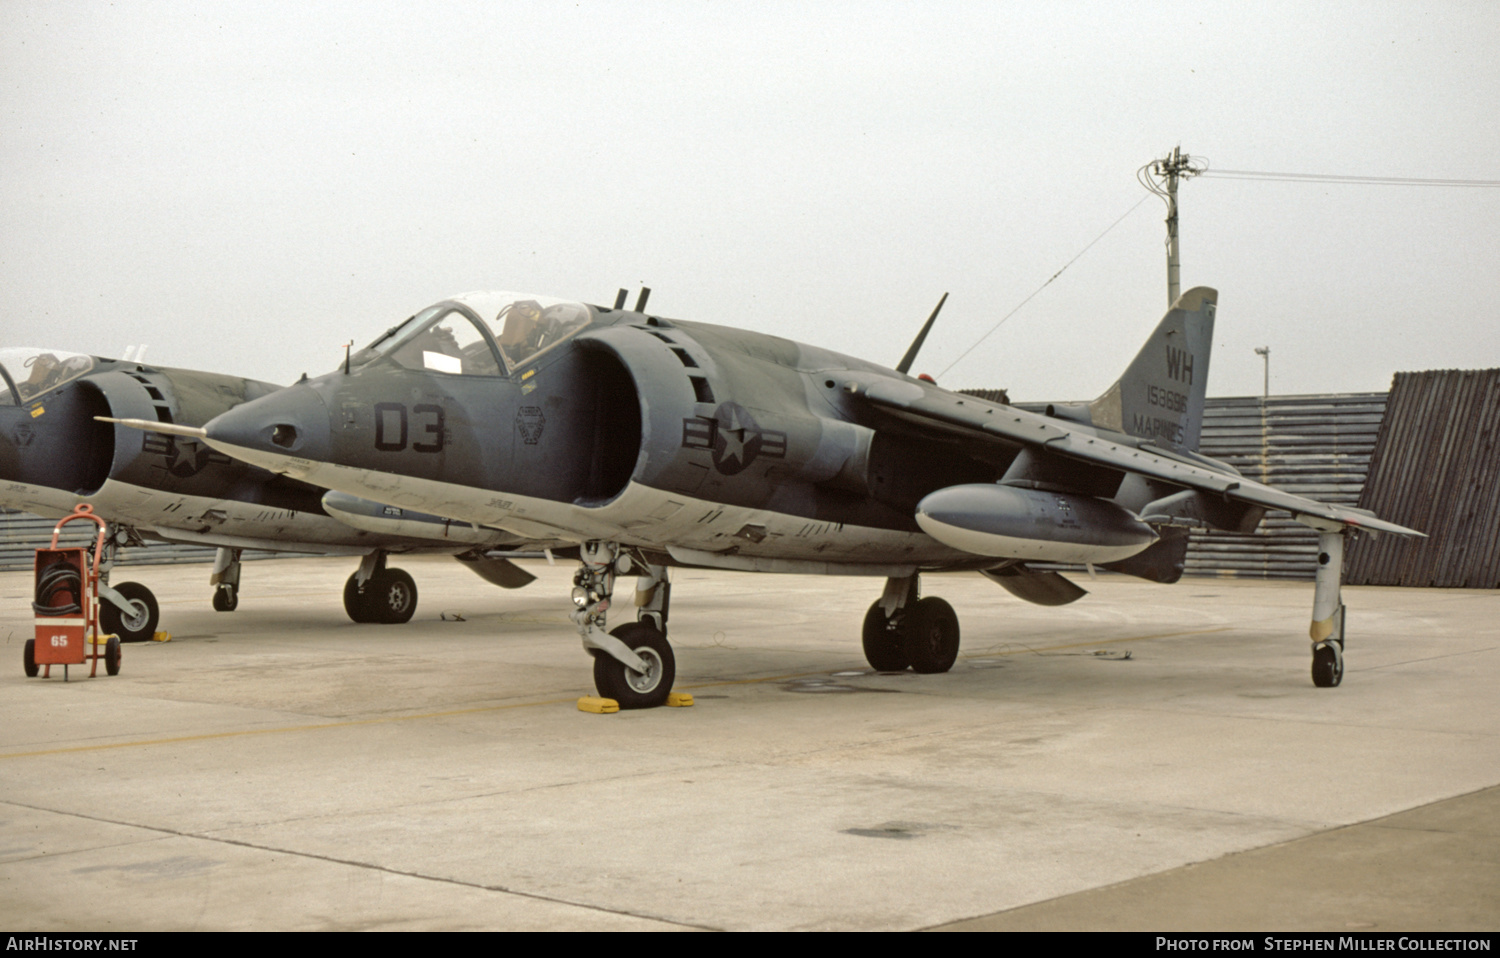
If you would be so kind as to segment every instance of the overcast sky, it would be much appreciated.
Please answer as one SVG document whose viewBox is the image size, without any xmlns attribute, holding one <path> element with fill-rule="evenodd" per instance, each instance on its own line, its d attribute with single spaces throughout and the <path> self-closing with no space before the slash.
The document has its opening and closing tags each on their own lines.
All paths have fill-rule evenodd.
<svg viewBox="0 0 1500 958">
<path fill-rule="evenodd" d="M 445 295 L 489 287 L 610 304 L 618 287 L 652 286 L 651 309 L 661 315 L 755 328 L 894 365 L 943 291 L 952 295 L 916 369 L 939 373 L 1138 202 L 1138 207 L 940 380 L 945 386 L 1009 386 L 1014 399 L 1090 399 L 1114 380 L 1166 307 L 1164 204 L 1136 183 L 1137 168 L 1177 146 L 1223 170 L 1500 181 L 1500 5 L 1490 0 L 1399 3 L 738 2 L 106 3 L 0 0 L 0 341 L 116 356 L 131 344 L 149 343 L 148 362 L 286 381 L 334 368 L 343 352 Z M 1272 393 L 1386 390 L 1395 370 L 1500 366 L 1500 189 L 1257 182 L 1202 176 L 1181 187 L 1183 284 L 1221 291 L 1210 395 L 1259 394 L 1263 366 L 1253 347 L 1270 345 Z"/>
</svg>

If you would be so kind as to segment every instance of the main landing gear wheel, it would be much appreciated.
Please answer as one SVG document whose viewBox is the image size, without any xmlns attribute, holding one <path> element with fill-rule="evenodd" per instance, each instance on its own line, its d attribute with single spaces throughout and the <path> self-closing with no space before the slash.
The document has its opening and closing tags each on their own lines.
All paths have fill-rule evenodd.
<svg viewBox="0 0 1500 958">
<path fill-rule="evenodd" d="M 1314 685 L 1321 688 L 1336 687 L 1340 685 L 1343 673 L 1343 662 L 1338 650 L 1331 643 L 1320 645 L 1314 648 L 1311 672 Z"/>
<path fill-rule="evenodd" d="M 366 585 L 365 596 L 373 612 L 374 621 L 391 624 L 406 623 L 413 617 L 417 603 L 417 588 L 411 576 L 402 569 L 388 569 L 373 577 Z"/>
<path fill-rule="evenodd" d="M 113 676 L 119 673 L 121 665 L 121 645 L 118 636 L 112 636 L 107 640 L 104 656 L 107 674 Z"/>
<path fill-rule="evenodd" d="M 133 606 L 133 612 L 127 614 L 106 599 L 99 602 L 100 628 L 102 632 L 115 634 L 124 642 L 144 641 L 152 639 L 159 621 L 159 607 L 153 594 L 146 586 L 133 582 L 126 582 L 113 587 Z"/>
<path fill-rule="evenodd" d="M 918 673 L 929 674 L 948 672 L 956 660 L 960 642 L 959 624 L 955 612 L 946 601 L 935 597 L 926 597 L 909 606 L 902 624 L 903 646 L 913 670 Z"/>
<path fill-rule="evenodd" d="M 357 573 L 352 573 L 346 582 L 343 594 L 343 600 L 346 611 L 351 620 L 357 623 L 366 623 L 374 621 L 371 611 L 368 607 L 367 595 L 359 590 L 357 578 Z"/>
<path fill-rule="evenodd" d="M 595 652 L 594 677 L 596 688 L 600 696 L 616 700 L 621 709 L 638 709 L 658 707 L 665 703 L 675 680 L 675 658 L 666 637 L 649 623 L 635 622 L 619 626 L 610 633 L 632 649 L 648 665 L 645 673 L 638 673 L 606 653 Z"/>
<path fill-rule="evenodd" d="M 882 672 L 902 672 L 911 664 L 903 642 L 903 634 L 898 620 L 895 624 L 887 617 L 880 601 L 875 601 L 867 612 L 862 627 L 863 648 L 867 661 L 874 670 Z"/>
<path fill-rule="evenodd" d="M 414 615 L 418 597 L 417 588 L 411 576 L 402 569 L 385 569 L 371 577 L 366 583 L 363 592 L 359 590 L 356 572 L 347 580 L 344 591 L 344 605 L 351 620 L 360 623 L 375 623 L 398 624 L 408 622 Z"/>
<path fill-rule="evenodd" d="M 215 611 L 224 612 L 234 611 L 237 607 L 238 601 L 237 588 L 233 585 L 225 583 L 218 586 L 213 594 L 212 605 Z"/>
</svg>

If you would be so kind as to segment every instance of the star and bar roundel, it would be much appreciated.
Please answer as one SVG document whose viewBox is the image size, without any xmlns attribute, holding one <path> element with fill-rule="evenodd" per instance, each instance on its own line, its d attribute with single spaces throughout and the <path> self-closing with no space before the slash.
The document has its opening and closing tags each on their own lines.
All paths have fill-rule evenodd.
<svg viewBox="0 0 1500 958">
<path fill-rule="evenodd" d="M 725 402 L 718 406 L 712 418 L 704 417 L 684 418 L 682 447 L 710 450 L 714 467 L 723 475 L 734 475 L 742 471 L 758 458 L 783 459 L 786 453 L 787 439 L 785 432 L 760 428 L 748 410 L 734 402 Z"/>
</svg>

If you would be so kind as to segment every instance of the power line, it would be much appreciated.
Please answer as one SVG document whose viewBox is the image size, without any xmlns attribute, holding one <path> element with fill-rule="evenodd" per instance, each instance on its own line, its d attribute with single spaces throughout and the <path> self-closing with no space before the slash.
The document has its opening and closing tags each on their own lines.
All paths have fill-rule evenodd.
<svg viewBox="0 0 1500 958">
<path fill-rule="evenodd" d="M 1024 299 L 977 340 L 956 359 L 939 373 L 940 378 L 965 358 L 1006 321 L 1055 280 L 1068 268 L 1136 209 L 1150 198 L 1149 194 L 1131 207 L 1059 269 L 1031 294 Z"/>
<path fill-rule="evenodd" d="M 1430 186 L 1476 188 L 1491 188 L 1500 187 L 1500 180 L 1386 177 L 1382 176 L 1364 176 L 1208 169 L 1202 175 L 1212 178 L 1269 181 L 1324 183 L 1340 183 L 1362 185 L 1414 186 Z"/>
</svg>

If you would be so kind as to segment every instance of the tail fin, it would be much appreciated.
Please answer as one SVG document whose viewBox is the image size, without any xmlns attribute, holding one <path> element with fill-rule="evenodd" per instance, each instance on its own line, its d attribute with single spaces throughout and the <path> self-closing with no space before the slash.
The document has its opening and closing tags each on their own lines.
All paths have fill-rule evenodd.
<svg viewBox="0 0 1500 958">
<path fill-rule="evenodd" d="M 1202 430 L 1217 297 L 1216 289 L 1197 287 L 1183 293 L 1162 320 L 1120 379 L 1087 407 L 1094 425 L 1152 441 L 1156 445 L 1178 452 L 1196 452 Z"/>
</svg>

